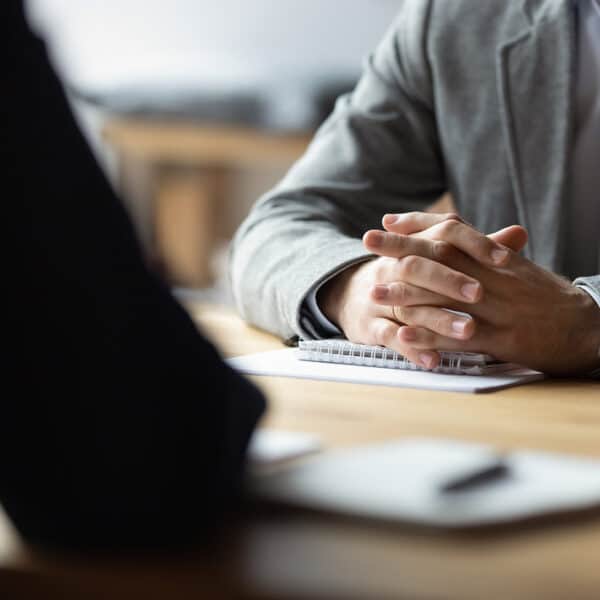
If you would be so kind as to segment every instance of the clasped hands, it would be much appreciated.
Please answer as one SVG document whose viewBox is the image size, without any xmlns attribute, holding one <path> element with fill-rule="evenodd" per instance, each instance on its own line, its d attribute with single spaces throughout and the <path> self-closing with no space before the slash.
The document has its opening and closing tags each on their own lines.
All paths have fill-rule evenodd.
<svg viewBox="0 0 600 600">
<path fill-rule="evenodd" d="M 363 237 L 364 248 L 377 257 L 346 270 L 327 283 L 319 293 L 319 302 L 326 315 L 341 328 L 347 338 L 356 343 L 376 344 L 395 349 L 413 362 L 428 369 L 436 367 L 440 360 L 439 351 L 467 351 L 491 354 L 501 360 L 513 362 L 556 375 L 584 373 L 600 366 L 600 309 L 588 294 L 565 279 L 542 268 L 518 253 L 527 243 L 527 230 L 515 225 L 486 236 L 453 214 L 436 214 L 415 212 L 384 216 L 382 230 L 369 230 Z"/>
</svg>

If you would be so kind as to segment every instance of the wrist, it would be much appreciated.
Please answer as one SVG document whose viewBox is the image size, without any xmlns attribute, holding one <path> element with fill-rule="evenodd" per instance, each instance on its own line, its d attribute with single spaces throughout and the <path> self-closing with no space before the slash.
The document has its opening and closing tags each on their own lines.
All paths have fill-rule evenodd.
<svg viewBox="0 0 600 600">
<path fill-rule="evenodd" d="M 319 307 L 325 316 L 336 326 L 343 331 L 342 318 L 342 312 L 345 305 L 349 287 L 355 274 L 365 263 L 360 263 L 349 267 L 343 270 L 324 284 L 317 293 L 317 302 Z"/>
<path fill-rule="evenodd" d="M 581 352 L 577 370 L 582 374 L 589 374 L 600 369 L 600 308 L 594 299 L 585 291 L 580 288 L 581 308 L 580 314 L 581 316 L 580 325 L 577 329 L 580 333 L 572 337 L 572 341 L 573 347 L 579 347 Z"/>
</svg>

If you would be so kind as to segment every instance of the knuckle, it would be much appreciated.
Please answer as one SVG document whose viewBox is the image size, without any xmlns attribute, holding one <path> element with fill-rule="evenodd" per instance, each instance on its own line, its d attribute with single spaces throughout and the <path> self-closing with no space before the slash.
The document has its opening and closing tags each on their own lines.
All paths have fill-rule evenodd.
<svg viewBox="0 0 600 600">
<path fill-rule="evenodd" d="M 390 340 L 393 338 L 395 329 L 394 325 L 390 323 L 379 322 L 374 325 L 372 335 L 374 343 L 378 345 L 385 346 L 389 345 Z"/>
<path fill-rule="evenodd" d="M 386 257 L 382 257 L 375 260 L 371 263 L 373 271 L 374 279 L 379 282 L 385 281 L 386 276 L 389 265 L 389 261 Z"/>
<path fill-rule="evenodd" d="M 414 255 L 409 255 L 399 260 L 399 268 L 401 276 L 409 276 L 417 272 L 419 267 L 420 258 Z"/>
<path fill-rule="evenodd" d="M 439 229 L 440 233 L 443 237 L 450 237 L 457 229 L 461 224 L 457 221 L 452 219 L 441 222 Z"/>
<path fill-rule="evenodd" d="M 463 222 L 463 219 L 455 212 L 450 212 L 445 215 L 445 220 L 450 221 Z"/>
<path fill-rule="evenodd" d="M 446 262 L 450 260 L 455 254 L 455 250 L 453 246 L 449 243 L 444 241 L 436 241 L 433 245 L 433 255 L 435 259 L 441 262 Z"/>
<path fill-rule="evenodd" d="M 476 250 L 483 255 L 489 253 L 493 245 L 493 244 L 486 236 L 482 234 L 477 234 L 475 242 Z"/>
</svg>

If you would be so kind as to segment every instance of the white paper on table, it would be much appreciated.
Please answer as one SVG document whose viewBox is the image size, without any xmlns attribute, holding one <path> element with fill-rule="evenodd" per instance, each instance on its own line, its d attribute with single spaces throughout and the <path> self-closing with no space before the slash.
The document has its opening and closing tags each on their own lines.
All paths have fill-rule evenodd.
<svg viewBox="0 0 600 600">
<path fill-rule="evenodd" d="M 509 475 L 468 490 L 451 493 L 441 491 L 443 484 L 464 472 L 469 472 L 497 456 L 494 447 L 442 439 L 414 438 L 405 440 L 325 452 L 275 474 L 257 476 L 251 480 L 251 492 L 259 497 L 314 509 L 322 509 L 348 515 L 442 527 L 470 527 L 511 522 L 536 516 L 600 507 L 600 460 L 532 451 L 516 451 L 505 457 Z"/>
<path fill-rule="evenodd" d="M 261 375 L 311 379 L 377 385 L 473 393 L 493 391 L 542 379 L 544 374 L 520 367 L 501 374 L 477 375 L 457 375 L 353 365 L 299 360 L 295 348 L 284 349 L 258 353 L 227 359 L 228 364 L 233 368 L 248 375 Z"/>
</svg>

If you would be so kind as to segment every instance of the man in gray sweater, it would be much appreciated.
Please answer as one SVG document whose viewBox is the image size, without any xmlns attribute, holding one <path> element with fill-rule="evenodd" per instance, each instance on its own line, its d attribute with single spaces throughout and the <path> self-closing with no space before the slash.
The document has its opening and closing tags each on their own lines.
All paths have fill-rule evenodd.
<svg viewBox="0 0 600 600">
<path fill-rule="evenodd" d="M 600 367 L 600 0 L 403 0 L 395 23 L 368 61 L 355 91 L 341 99 L 305 154 L 274 190 L 258 202 L 234 239 L 231 272 L 234 294 L 243 317 L 282 336 L 325 337 L 342 334 L 355 342 L 389 346 L 427 369 L 437 366 L 440 350 L 481 351 L 554 374 L 598 376 Z M 448 190 L 452 194 L 458 214 L 431 214 L 426 208 Z"/>
</svg>

